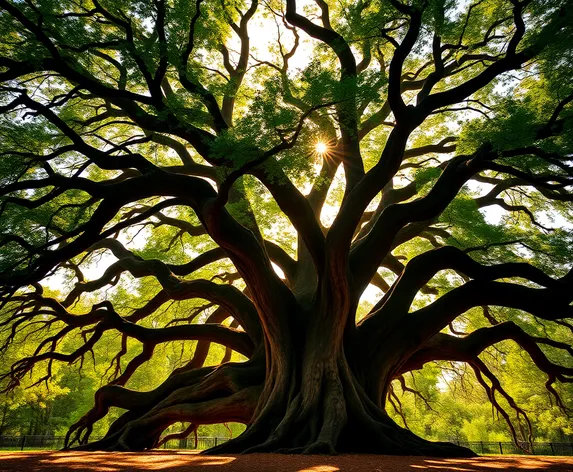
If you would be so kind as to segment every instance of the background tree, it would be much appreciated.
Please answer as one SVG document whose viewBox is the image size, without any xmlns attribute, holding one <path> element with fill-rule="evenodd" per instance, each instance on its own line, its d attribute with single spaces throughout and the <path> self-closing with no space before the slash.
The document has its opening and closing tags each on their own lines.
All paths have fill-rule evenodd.
<svg viewBox="0 0 573 472">
<path fill-rule="evenodd" d="M 305 4 L 223 2 L 63 0 L 0 1 L 2 103 L 0 109 L 2 202 L 1 261 L 3 352 L 28 339 L 37 339 L 33 353 L 16 361 L 4 376 L 5 390 L 13 390 L 32 369 L 43 369 L 36 383 L 50 380 L 58 363 L 84 363 L 98 345 L 116 335 L 119 344 L 110 366 L 111 381 L 96 392 L 95 406 L 69 429 L 67 443 L 89 449 L 140 450 L 160 444 L 162 432 L 172 424 L 247 423 L 247 431 L 212 452 L 269 451 L 328 453 L 340 450 L 401 454 L 468 455 L 472 452 L 449 443 L 432 443 L 397 425 L 386 412 L 405 374 L 435 360 L 467 364 L 514 436 L 531 428 L 527 414 L 510 395 L 488 358 L 504 342 L 516 343 L 547 378 L 545 386 L 562 409 L 561 384 L 571 382 L 572 284 L 569 255 L 571 238 L 564 228 L 571 220 L 572 27 L 571 5 L 564 1 L 480 1 L 464 5 L 436 0 L 405 4 L 395 0 Z M 172 373 L 155 389 L 131 390 L 126 383 L 146 366 L 162 345 L 179 341 L 181 365 L 166 362 Z M 127 410 L 112 424 L 104 439 L 87 444 L 94 425 L 114 407 Z M 220 366 L 204 366 L 211 342 L 227 347 Z M 499 208 L 497 225 L 481 208 Z M 384 294 L 373 301 L 374 286 Z M 494 314 L 490 306 L 508 308 Z"/>
</svg>

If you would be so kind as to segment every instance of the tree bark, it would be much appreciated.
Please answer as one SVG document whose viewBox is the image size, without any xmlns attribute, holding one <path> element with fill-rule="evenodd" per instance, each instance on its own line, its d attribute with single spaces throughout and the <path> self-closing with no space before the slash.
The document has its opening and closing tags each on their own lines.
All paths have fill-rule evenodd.
<svg viewBox="0 0 573 472">
<path fill-rule="evenodd" d="M 306 326 L 295 329 L 291 319 L 288 343 L 281 343 L 265 337 L 266 353 L 259 348 L 251 360 L 243 364 L 227 363 L 215 368 L 196 368 L 174 375 L 154 391 L 146 393 L 133 392 L 118 386 L 101 392 L 96 399 L 98 414 L 86 414 L 87 419 L 75 432 L 79 435 L 86 429 L 90 429 L 95 419 L 103 416 L 110 406 L 118 406 L 129 410 L 113 424 L 104 439 L 77 447 L 83 450 L 122 450 L 133 451 L 150 449 L 159 443 L 162 431 L 176 422 L 202 424 L 241 422 L 249 425 L 243 434 L 205 452 L 211 454 L 266 452 L 320 454 L 343 452 L 452 457 L 475 456 L 471 450 L 448 443 L 430 442 L 397 425 L 383 409 L 386 392 L 403 359 L 389 355 L 384 363 L 371 364 L 372 359 L 360 352 L 360 343 L 350 341 L 351 335 L 327 320 L 334 314 L 339 317 L 331 301 L 315 306 L 319 314 L 292 316 L 293 320 L 306 320 Z M 394 332 L 379 343 L 395 346 Z M 379 371 L 374 376 L 379 381 L 370 384 L 366 381 L 373 378 L 373 366 Z M 352 360 L 352 368 L 347 358 L 347 352 Z"/>
</svg>

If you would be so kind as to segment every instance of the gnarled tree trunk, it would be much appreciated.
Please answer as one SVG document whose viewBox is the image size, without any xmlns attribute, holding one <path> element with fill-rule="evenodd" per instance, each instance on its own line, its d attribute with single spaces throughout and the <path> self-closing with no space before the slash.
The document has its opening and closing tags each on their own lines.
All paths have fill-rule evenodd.
<svg viewBox="0 0 573 472">
<path fill-rule="evenodd" d="M 430 442 L 397 425 L 383 409 L 390 382 L 401 374 L 401 367 L 413 351 L 405 341 L 399 326 L 379 339 L 375 357 L 368 352 L 365 335 L 354 328 L 348 328 L 346 321 L 354 318 L 354 309 L 349 302 L 349 284 L 345 281 L 338 286 L 331 282 L 322 284 L 321 290 L 331 295 L 315 299 L 307 308 L 297 302 L 298 310 L 290 312 L 279 330 L 265 330 L 260 344 L 255 349 L 251 360 L 243 364 L 227 363 L 215 368 L 185 369 L 175 374 L 156 390 L 148 393 L 130 392 L 118 387 L 100 391 L 97 407 L 72 428 L 78 436 L 113 405 L 129 409 L 112 426 L 104 439 L 77 447 L 86 450 L 142 450 L 152 448 L 158 444 L 162 432 L 174 422 L 187 422 L 198 424 L 241 422 L 248 425 L 246 431 L 238 437 L 211 449 L 207 453 L 275 452 L 332 454 L 338 452 L 361 452 L 387 454 L 455 457 L 475 455 L 471 450 L 448 443 Z"/>
</svg>

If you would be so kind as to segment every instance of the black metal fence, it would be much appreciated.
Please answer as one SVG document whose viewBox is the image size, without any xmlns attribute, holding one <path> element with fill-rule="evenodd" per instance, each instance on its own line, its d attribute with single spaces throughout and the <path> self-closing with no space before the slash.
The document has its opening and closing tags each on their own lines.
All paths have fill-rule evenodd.
<svg viewBox="0 0 573 472">
<path fill-rule="evenodd" d="M 52 450 L 63 449 L 65 437 L 45 436 L 28 436 L 0 436 L 0 450 Z"/>
<path fill-rule="evenodd" d="M 512 442 L 486 442 L 476 441 L 472 442 L 462 441 L 452 441 L 456 444 L 467 447 L 478 454 L 522 454 L 545 455 L 573 456 L 573 443 L 553 442 L 535 442 L 531 445 L 525 442 L 518 445 Z"/>
<path fill-rule="evenodd" d="M 193 449 L 204 450 L 218 445 L 228 441 L 229 438 L 223 437 L 197 437 L 197 442 L 195 445 L 195 438 L 192 436 L 184 439 L 174 439 L 166 441 L 160 448 L 167 449 Z"/>
<path fill-rule="evenodd" d="M 573 443 L 553 442 L 535 442 L 532 448 L 524 442 L 520 447 L 511 442 L 482 442 L 452 441 L 455 443 L 469 448 L 478 454 L 523 454 L 546 455 L 573 456 Z M 0 436 L 0 450 L 58 450 L 64 447 L 64 437 L 52 436 Z M 224 437 L 198 437 L 195 443 L 195 438 L 193 436 L 183 439 L 171 439 L 160 447 L 164 449 L 195 449 L 204 450 L 222 443 L 229 439 Z"/>
<path fill-rule="evenodd" d="M 27 435 L 25 436 L 0 436 L 0 450 L 58 450 L 64 448 L 64 436 L 37 436 Z M 196 445 L 194 436 L 184 439 L 176 439 L 167 441 L 161 448 L 166 449 L 195 449 L 204 450 L 222 443 L 228 440 L 228 438 L 222 437 L 198 437 Z M 92 438 L 93 441 L 99 438 Z"/>
</svg>

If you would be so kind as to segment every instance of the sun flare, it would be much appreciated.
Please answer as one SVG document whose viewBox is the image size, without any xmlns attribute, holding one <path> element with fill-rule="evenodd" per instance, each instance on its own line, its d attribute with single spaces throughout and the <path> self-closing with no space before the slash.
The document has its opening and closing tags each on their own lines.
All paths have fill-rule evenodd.
<svg viewBox="0 0 573 472">
<path fill-rule="evenodd" d="M 315 150 L 317 154 L 324 154 L 327 152 L 328 148 L 327 144 L 319 141 L 315 145 Z"/>
</svg>

